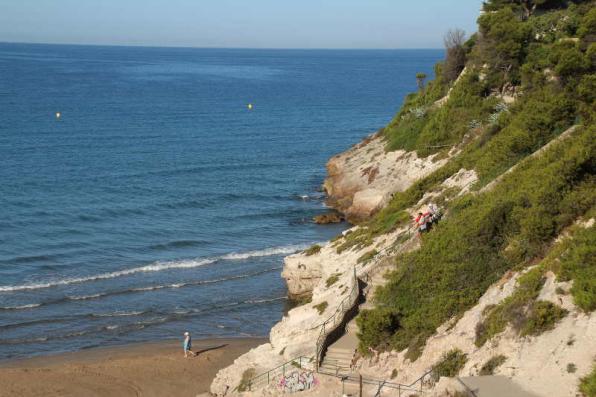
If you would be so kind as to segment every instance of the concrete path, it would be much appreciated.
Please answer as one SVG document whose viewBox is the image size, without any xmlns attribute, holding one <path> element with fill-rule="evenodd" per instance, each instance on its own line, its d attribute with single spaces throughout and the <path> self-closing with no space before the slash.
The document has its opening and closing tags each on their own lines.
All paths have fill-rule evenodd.
<svg viewBox="0 0 596 397">
<path fill-rule="evenodd" d="M 537 396 L 524 390 L 517 384 L 510 379 L 504 376 L 477 376 L 475 377 L 462 377 L 458 379 L 472 391 L 476 397 L 537 397 Z"/>
<path fill-rule="evenodd" d="M 351 374 L 350 366 L 354 353 L 358 346 L 358 341 L 357 334 L 359 330 L 354 318 L 346 325 L 345 334 L 328 348 L 321 364 L 320 369 L 325 372 L 330 373 L 345 375 Z M 358 311 L 375 308 L 371 302 L 374 291 L 378 286 L 383 285 L 388 281 L 383 276 L 390 268 L 383 265 L 373 276 L 369 282 L 368 294 L 364 296 L 365 301 L 359 306 Z"/>
</svg>

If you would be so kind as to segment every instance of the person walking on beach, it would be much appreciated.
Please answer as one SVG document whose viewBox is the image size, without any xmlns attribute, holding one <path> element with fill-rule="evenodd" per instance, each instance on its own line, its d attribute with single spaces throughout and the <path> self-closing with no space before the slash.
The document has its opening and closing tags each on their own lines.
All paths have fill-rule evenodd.
<svg viewBox="0 0 596 397">
<path fill-rule="evenodd" d="M 192 348 L 192 342 L 191 337 L 189 332 L 185 332 L 184 335 L 183 347 L 184 349 L 184 357 L 187 358 L 189 353 L 192 357 L 195 357 L 197 354 L 191 350 Z"/>
</svg>

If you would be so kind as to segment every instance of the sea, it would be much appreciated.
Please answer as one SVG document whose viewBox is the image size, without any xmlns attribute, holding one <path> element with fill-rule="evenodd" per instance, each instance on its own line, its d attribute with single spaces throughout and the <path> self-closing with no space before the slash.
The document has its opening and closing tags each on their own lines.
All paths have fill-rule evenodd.
<svg viewBox="0 0 596 397">
<path fill-rule="evenodd" d="M 49 45 L 0 43 L 0 359 L 73 351 L 89 348 L 177 338 L 189 330 L 195 338 L 265 336 L 288 308 L 287 289 L 280 275 L 284 257 L 339 234 L 347 225 L 315 225 L 311 218 L 327 211 L 321 189 L 327 160 L 388 123 L 408 93 L 416 90 L 416 72 L 432 73 L 433 64 L 443 57 L 443 50 L 258 50 Z"/>
</svg>

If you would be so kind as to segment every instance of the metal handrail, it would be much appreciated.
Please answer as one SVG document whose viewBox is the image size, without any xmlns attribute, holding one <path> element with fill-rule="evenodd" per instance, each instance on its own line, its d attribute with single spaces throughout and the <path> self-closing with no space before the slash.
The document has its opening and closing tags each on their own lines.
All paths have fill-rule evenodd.
<svg viewBox="0 0 596 397">
<path fill-rule="evenodd" d="M 359 276 L 357 273 L 357 264 L 354 267 L 354 278 L 352 288 L 348 296 L 342 300 L 332 315 L 322 323 L 310 329 L 313 330 L 320 328 L 317 339 L 314 359 L 315 363 L 315 369 L 318 373 L 325 339 L 344 320 L 344 316 L 354 305 L 360 295 L 360 288 L 359 281 L 361 280 L 367 284 L 375 273 L 386 268 L 385 266 L 373 266 Z M 302 359 L 306 359 L 312 362 L 314 357 L 307 358 L 302 355 L 268 371 L 254 377 L 249 380 L 249 391 L 254 386 L 258 387 L 266 379 L 266 384 L 270 383 L 271 379 L 278 375 L 281 367 L 281 373 L 285 374 L 285 369 L 287 365 L 295 364 L 296 360 L 299 360 L 299 368 L 303 368 L 302 363 Z M 399 388 L 411 388 L 411 386 L 391 383 L 383 381 L 385 387 L 395 388 L 395 384 Z M 375 258 L 383 254 L 387 254 L 392 247 L 387 247 L 376 254 Z M 334 376 L 338 376 L 339 369 L 344 369 L 349 367 L 340 367 L 336 365 L 337 369 Z M 422 380 L 426 374 L 411 385 Z M 410 236 L 411 226 L 407 231 Z M 366 266 L 364 263 L 361 268 Z"/>
<path fill-rule="evenodd" d="M 384 379 L 379 385 L 379 387 L 374 397 L 380 397 L 383 386 L 387 383 L 386 382 Z"/>
<path fill-rule="evenodd" d="M 286 368 L 306 368 L 305 364 L 312 362 L 312 357 L 299 356 L 280 365 L 272 369 L 258 375 L 252 378 L 248 382 L 248 390 L 252 392 L 253 388 L 268 384 L 280 374 L 285 376 Z"/>
<path fill-rule="evenodd" d="M 392 389 L 397 391 L 400 397 L 402 392 L 408 392 L 425 393 L 424 386 L 432 387 L 436 381 L 433 379 L 434 368 L 429 369 L 421 376 L 409 384 L 396 383 L 388 381 L 385 379 L 370 378 L 362 377 L 362 383 L 369 385 L 378 385 L 377 393 L 375 397 L 380 396 L 383 388 Z M 339 374 L 339 370 L 347 368 L 331 364 L 329 365 L 337 368 L 334 372 L 324 371 L 319 371 L 321 374 L 338 378 L 343 382 L 360 383 L 360 376 L 345 374 Z"/>
<path fill-rule="evenodd" d="M 321 324 L 319 334 L 316 341 L 315 362 L 317 372 L 319 370 L 321 356 L 326 336 L 336 329 L 339 324 L 343 321 L 345 313 L 347 313 L 353 306 L 360 295 L 359 282 L 358 278 L 356 275 L 356 267 L 354 267 L 354 281 L 349 295 L 345 298 L 344 298 L 331 317 Z"/>
</svg>

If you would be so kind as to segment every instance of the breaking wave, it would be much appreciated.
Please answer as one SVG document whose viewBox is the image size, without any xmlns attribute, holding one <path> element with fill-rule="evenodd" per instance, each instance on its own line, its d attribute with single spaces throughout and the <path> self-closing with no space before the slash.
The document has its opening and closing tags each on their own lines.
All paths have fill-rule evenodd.
<svg viewBox="0 0 596 397">
<path fill-rule="evenodd" d="M 16 285 L 8 285 L 0 286 L 0 292 L 10 292 L 41 289 L 103 280 L 132 275 L 139 273 L 156 272 L 177 269 L 189 269 L 203 266 L 223 260 L 243 260 L 255 257 L 262 257 L 278 255 L 287 255 L 298 251 L 307 248 L 307 245 L 290 245 L 288 246 L 276 247 L 259 250 L 240 253 L 232 253 L 210 258 L 200 258 L 192 260 L 186 260 L 170 262 L 157 262 L 153 264 L 127 269 L 87 276 L 67 278 L 59 280 L 36 283 Z M 86 297 L 79 297 L 79 299 L 85 299 L 95 296 L 88 296 Z"/>
</svg>

